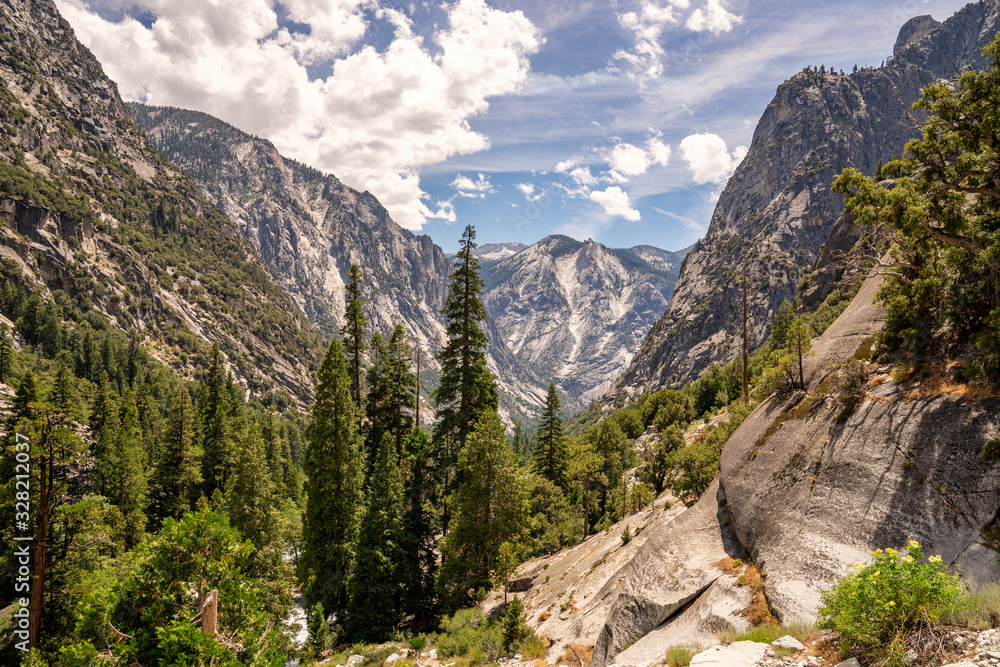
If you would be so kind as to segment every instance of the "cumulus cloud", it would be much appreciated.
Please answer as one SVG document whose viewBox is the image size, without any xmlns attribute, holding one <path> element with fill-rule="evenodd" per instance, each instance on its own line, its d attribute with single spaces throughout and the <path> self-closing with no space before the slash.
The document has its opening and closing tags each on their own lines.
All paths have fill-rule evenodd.
<svg viewBox="0 0 1000 667">
<path fill-rule="evenodd" d="M 548 194 L 544 188 L 536 194 L 536 189 L 534 184 L 528 183 L 518 183 L 515 187 L 524 195 L 527 201 L 532 202 L 538 202 Z"/>
<path fill-rule="evenodd" d="M 707 0 L 706 5 L 693 11 L 686 22 L 686 27 L 690 30 L 698 32 L 706 31 L 717 35 L 731 30 L 743 20 L 740 16 L 734 14 L 725 9 L 718 0 Z"/>
<path fill-rule="evenodd" d="M 653 137 L 646 143 L 646 149 L 651 162 L 663 166 L 667 166 L 672 152 L 670 146 L 663 144 L 661 140 L 657 137 Z"/>
<path fill-rule="evenodd" d="M 634 34 L 634 42 L 631 49 L 619 49 L 614 55 L 614 60 L 626 63 L 630 75 L 638 74 L 648 78 L 657 78 L 664 74 L 666 53 L 660 39 L 665 31 L 681 25 L 694 32 L 710 32 L 716 35 L 730 30 L 742 21 L 742 17 L 730 12 L 723 7 L 720 0 L 707 0 L 688 14 L 685 20 L 683 16 L 691 7 L 691 0 L 668 0 L 667 5 L 661 5 L 653 0 L 642 0 L 640 10 L 618 15 L 620 27 Z"/>
<path fill-rule="evenodd" d="M 650 161 L 645 150 L 628 143 L 621 143 L 614 147 L 611 153 L 610 162 L 612 169 L 626 176 L 633 176 L 645 173 L 649 166 Z"/>
<path fill-rule="evenodd" d="M 598 184 L 597 178 L 593 176 L 588 166 L 582 166 L 572 169 L 569 174 L 569 175 L 578 185 L 590 187 Z"/>
<path fill-rule="evenodd" d="M 709 133 L 699 133 L 687 137 L 680 142 L 679 147 L 682 157 L 686 162 L 695 182 L 701 184 L 710 183 L 720 183 L 728 179 L 747 153 L 747 146 L 738 146 L 730 153 L 727 148 L 725 141 L 717 135 Z"/>
<path fill-rule="evenodd" d="M 459 174 L 451 184 L 451 187 L 459 191 L 459 195 L 463 197 L 472 197 L 485 198 L 485 194 L 492 194 L 498 191 L 483 174 L 479 172 L 477 181 L 474 181 L 469 177 Z"/>
<path fill-rule="evenodd" d="M 612 186 L 603 191 L 592 191 L 589 196 L 591 200 L 601 205 L 608 216 L 619 216 L 631 221 L 639 221 L 641 216 L 639 212 L 631 207 L 627 193 L 617 186 Z"/>
<path fill-rule="evenodd" d="M 658 134 L 649 138 L 643 148 L 629 143 L 619 143 L 612 149 L 608 158 L 609 170 L 604 177 L 606 181 L 621 183 L 627 182 L 629 178 L 643 174 L 653 165 L 668 166 L 672 148 L 662 142 Z"/>
<path fill-rule="evenodd" d="M 471 129 L 469 119 L 487 110 L 489 98 L 518 92 L 530 68 L 529 58 L 541 45 L 538 29 L 519 11 L 507 12 L 491 8 L 482 0 L 461 0 L 447 7 L 448 23 L 436 28 L 431 47 L 415 34 L 406 15 L 396 10 L 376 9 L 374 17 L 392 24 L 395 36 L 384 50 L 358 44 L 366 33 L 375 0 L 281 0 L 280 4 L 294 22 L 308 25 L 308 31 L 294 32 L 278 25 L 278 0 L 134 0 L 128 10 L 154 17 L 149 27 L 129 17 L 113 22 L 97 14 L 99 0 L 58 0 L 58 5 L 84 43 L 97 55 L 126 98 L 205 111 L 252 133 L 271 139 L 284 154 L 338 175 L 344 182 L 377 195 L 399 224 L 417 230 L 430 218 L 454 219 L 449 201 L 431 203 L 420 185 L 419 168 L 459 155 L 488 149 L 489 138 Z M 309 75 L 312 68 L 333 73 L 321 79 Z"/>
</svg>

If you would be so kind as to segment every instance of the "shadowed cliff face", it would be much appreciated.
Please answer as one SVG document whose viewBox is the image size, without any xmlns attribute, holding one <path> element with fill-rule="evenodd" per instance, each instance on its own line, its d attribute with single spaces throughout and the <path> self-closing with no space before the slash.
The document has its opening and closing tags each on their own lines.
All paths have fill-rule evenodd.
<svg viewBox="0 0 1000 667">
<path fill-rule="evenodd" d="M 782 84 L 758 123 L 749 152 L 721 194 L 708 232 L 686 258 L 670 306 L 652 330 L 626 372 L 609 391 L 604 401 L 627 400 L 645 391 L 694 379 L 712 362 L 728 360 L 737 354 L 743 266 L 747 270 L 750 293 L 750 337 L 752 346 L 764 342 L 781 301 L 792 298 L 800 280 L 813 267 L 819 251 L 843 209 L 842 197 L 831 192 L 832 179 L 843 169 L 851 166 L 868 173 L 900 152 L 917 130 L 906 114 L 927 84 L 968 66 L 983 66 L 982 50 L 995 36 L 998 26 L 998 1 L 992 0 L 968 6 L 940 25 L 926 16 L 912 20 L 901 30 L 893 59 L 883 67 L 846 74 L 801 72 Z"/>
</svg>

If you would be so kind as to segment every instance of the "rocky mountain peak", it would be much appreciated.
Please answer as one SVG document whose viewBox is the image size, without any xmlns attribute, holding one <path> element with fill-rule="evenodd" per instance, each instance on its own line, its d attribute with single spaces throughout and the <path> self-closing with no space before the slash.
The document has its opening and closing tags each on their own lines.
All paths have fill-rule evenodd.
<svg viewBox="0 0 1000 667">
<path fill-rule="evenodd" d="M 903 48 L 909 45 L 917 42 L 927 36 L 942 24 L 929 15 L 922 15 L 913 18 L 906 22 L 901 28 L 899 32 L 893 48 L 893 53 L 894 57 L 898 56 Z"/>
<path fill-rule="evenodd" d="M 737 353 L 739 333 L 737 305 L 744 266 L 750 283 L 750 339 L 753 346 L 764 342 L 781 301 L 793 298 L 800 282 L 814 266 L 821 248 L 843 208 L 842 198 L 831 191 L 832 180 L 843 169 L 851 166 L 867 173 L 899 153 L 916 131 L 906 115 L 924 87 L 965 67 L 983 65 L 982 50 L 995 37 L 1000 21 L 1000 0 L 970 4 L 936 27 L 924 17 L 910 22 L 902 29 L 896 56 L 880 68 L 864 68 L 847 75 L 805 69 L 780 85 L 757 125 L 748 154 L 727 183 L 715 209 L 708 232 L 687 255 L 670 307 L 652 330 L 630 365 L 605 398 L 608 405 L 653 389 L 694 379 L 713 362 L 727 361 Z"/>
</svg>

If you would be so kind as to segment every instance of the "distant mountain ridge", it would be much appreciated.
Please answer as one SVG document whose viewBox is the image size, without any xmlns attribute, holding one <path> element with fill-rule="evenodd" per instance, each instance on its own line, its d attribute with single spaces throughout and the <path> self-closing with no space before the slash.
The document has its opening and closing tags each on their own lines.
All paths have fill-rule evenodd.
<svg viewBox="0 0 1000 667">
<path fill-rule="evenodd" d="M 281 156 L 272 144 L 201 112 L 132 104 L 135 118 L 164 156 L 191 174 L 206 194 L 236 222 L 271 268 L 273 274 L 317 326 L 330 335 L 340 327 L 344 305 L 344 287 L 350 263 L 358 263 L 365 275 L 366 315 L 374 328 L 386 333 L 399 321 L 423 351 L 425 390 L 433 386 L 437 364 L 431 357 L 444 341 L 446 322 L 441 314 L 452 260 L 426 235 L 416 235 L 398 226 L 372 194 L 356 192 L 335 177 Z M 544 401 L 546 385 L 553 380 L 563 390 L 566 409 L 574 410 L 600 395 L 622 370 L 671 297 L 682 255 L 643 245 L 618 251 L 564 237 L 547 237 L 530 247 L 518 242 L 484 244 L 476 249 L 485 283 L 484 301 L 492 319 L 485 324 L 490 341 L 489 366 L 498 379 L 507 415 L 529 417 Z M 559 320 L 588 329 L 575 338 L 566 326 L 556 337 L 547 332 Z M 563 268 L 560 282 L 547 265 L 557 260 Z"/>
<path fill-rule="evenodd" d="M 358 192 L 331 175 L 281 156 L 270 141 L 248 134 L 208 114 L 189 110 L 131 104 L 137 122 L 164 156 L 191 174 L 205 193 L 237 223 L 271 268 L 276 280 L 288 291 L 320 329 L 331 336 L 343 323 L 345 285 L 350 264 L 358 264 L 364 275 L 365 314 L 371 327 L 386 336 L 400 322 L 411 336 L 411 346 L 422 350 L 422 376 L 425 392 L 436 386 L 437 361 L 432 358 L 445 340 L 446 322 L 441 314 L 452 264 L 444 252 L 426 235 L 416 235 L 396 224 L 373 194 Z M 544 402 L 545 384 L 511 355 L 487 322 L 491 343 L 488 364 L 499 380 L 504 412 L 512 416 L 529 415 Z"/>
<path fill-rule="evenodd" d="M 708 232 L 686 256 L 670 306 L 656 324 L 627 369 L 604 397 L 605 406 L 628 400 L 644 392 L 693 380 L 712 363 L 734 358 L 738 350 L 742 273 L 745 266 L 750 283 L 750 340 L 752 347 L 764 342 L 781 301 L 793 298 L 800 283 L 804 283 L 843 208 L 842 197 L 831 192 L 832 179 L 847 166 L 872 174 L 878 163 L 899 154 L 917 131 L 906 115 L 924 87 L 964 68 L 985 66 L 982 49 L 994 39 L 1000 26 L 1000 0 L 987 0 L 969 5 L 941 24 L 929 16 L 915 17 L 900 29 L 892 59 L 880 68 L 866 68 L 847 74 L 806 70 L 783 82 L 759 121 L 748 154 L 727 183 L 719 199 Z"/>
<path fill-rule="evenodd" d="M 625 249 L 610 249 L 591 240 L 581 242 L 566 236 L 553 235 L 504 259 L 483 262 L 484 302 L 504 337 L 507 346 L 517 358 L 545 378 L 551 378 L 562 391 L 586 404 L 601 395 L 627 364 L 670 300 L 685 251 L 674 253 L 647 246 Z"/>
</svg>

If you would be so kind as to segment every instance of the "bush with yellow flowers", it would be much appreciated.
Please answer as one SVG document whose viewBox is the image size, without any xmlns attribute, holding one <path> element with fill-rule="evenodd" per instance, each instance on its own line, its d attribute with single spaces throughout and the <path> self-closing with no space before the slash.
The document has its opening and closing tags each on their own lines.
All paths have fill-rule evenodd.
<svg viewBox="0 0 1000 667">
<path fill-rule="evenodd" d="M 837 630 L 841 636 L 841 650 L 845 653 L 860 653 L 879 665 L 900 665 L 905 663 L 906 638 L 922 626 L 934 624 L 962 597 L 962 590 L 957 577 L 941 568 L 941 556 L 925 558 L 920 544 L 911 540 L 903 555 L 891 548 L 873 551 L 873 559 L 869 564 L 856 563 L 855 572 L 843 577 L 831 590 L 823 591 L 817 627 Z"/>
</svg>

